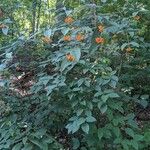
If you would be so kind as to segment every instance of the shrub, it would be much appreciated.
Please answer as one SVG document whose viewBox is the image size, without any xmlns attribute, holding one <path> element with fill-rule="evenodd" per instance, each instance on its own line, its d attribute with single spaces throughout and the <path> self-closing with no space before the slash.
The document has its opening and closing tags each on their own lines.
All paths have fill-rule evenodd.
<svg viewBox="0 0 150 150">
<path fill-rule="evenodd" d="M 41 28 L 36 36 L 32 35 L 29 39 L 18 39 L 15 46 L 11 46 L 9 51 L 3 59 L 3 65 L 5 69 L 3 73 L 8 89 L 5 89 L 2 96 L 5 100 L 4 101 L 10 105 L 11 113 L 7 116 L 3 117 L 1 121 L 0 140 L 0 149 L 27 150 L 38 149 L 48 150 L 49 149 L 58 149 L 65 148 L 86 150 L 115 149 L 119 150 L 123 149 L 127 150 L 133 149 L 140 150 L 149 148 L 149 137 L 150 133 L 148 127 L 142 127 L 143 123 L 138 120 L 139 111 L 141 106 L 147 111 L 149 96 L 149 86 L 148 81 L 150 80 L 149 73 L 149 44 L 143 37 L 146 31 L 145 22 L 147 11 L 141 3 L 125 2 L 119 1 L 103 1 L 105 0 L 91 3 L 84 1 L 80 4 L 76 3 L 71 5 L 75 8 L 68 7 L 70 3 L 65 4 L 67 7 L 60 8 L 56 3 L 57 11 L 55 15 L 56 22 L 52 26 L 45 29 Z M 10 74 L 7 76 L 17 75 L 24 72 L 16 81 L 10 80 L 4 76 L 7 74 L 6 69 Z M 16 95 L 15 88 L 20 90 Z"/>
</svg>

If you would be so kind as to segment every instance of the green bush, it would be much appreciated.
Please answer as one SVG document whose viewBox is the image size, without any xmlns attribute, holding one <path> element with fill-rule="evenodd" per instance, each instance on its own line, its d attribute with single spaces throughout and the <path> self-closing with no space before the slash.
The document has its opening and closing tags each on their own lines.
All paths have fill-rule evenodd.
<svg viewBox="0 0 150 150">
<path fill-rule="evenodd" d="M 150 133 L 148 120 L 144 121 L 139 119 L 143 111 L 149 115 L 149 98 L 150 88 L 149 84 L 150 78 L 149 74 L 150 46 L 148 42 L 148 35 L 149 31 L 147 18 L 149 17 L 149 12 L 142 3 L 131 1 L 111 1 L 101 0 L 90 3 L 87 1 L 73 2 L 67 1 L 63 3 L 53 2 L 52 9 L 45 7 L 45 2 L 39 1 L 33 1 L 33 7 L 37 12 L 38 8 L 43 12 L 50 10 L 51 13 L 48 20 L 45 19 L 47 15 L 41 14 L 41 18 L 37 18 L 35 22 L 39 26 L 37 22 L 41 23 L 37 33 L 33 22 L 35 15 L 33 10 L 33 16 L 32 25 L 29 30 L 30 37 L 27 32 L 22 35 L 17 36 L 13 26 L 9 29 L 6 27 L 2 27 L 1 39 L 3 47 L 0 50 L 2 63 L 0 67 L 1 74 L 5 87 L 2 87 L 0 99 L 2 99 L 2 113 L 9 109 L 6 114 L 0 116 L 0 149 L 5 150 L 33 150 L 44 149 L 42 150 L 61 149 L 102 150 L 108 149 L 121 150 L 140 150 L 149 149 Z M 21 32 L 26 24 L 26 22 L 30 22 L 31 18 L 27 17 L 23 23 L 17 22 L 20 27 Z M 26 9 L 16 8 L 15 14 L 25 13 Z M 23 3 L 24 6 L 31 6 L 31 2 Z M 4 46 L 7 42 L 14 43 L 9 46 Z M 9 22 L 6 26 L 12 25 L 16 22 Z M 11 40 L 11 31 L 14 34 Z M 8 35 L 6 40 L 3 34 Z M 1 23 L 5 24 L 6 18 Z M 16 19 L 20 19 L 17 14 Z M 56 5 L 56 10 L 53 5 Z M 46 28 L 43 27 L 48 24 Z"/>
</svg>

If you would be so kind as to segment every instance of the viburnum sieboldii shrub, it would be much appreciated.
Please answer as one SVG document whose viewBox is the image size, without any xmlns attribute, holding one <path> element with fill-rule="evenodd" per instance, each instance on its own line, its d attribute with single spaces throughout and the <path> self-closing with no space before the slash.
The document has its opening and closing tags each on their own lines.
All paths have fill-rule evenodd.
<svg viewBox="0 0 150 150">
<path fill-rule="evenodd" d="M 121 89 L 117 86 L 119 83 L 120 68 L 122 64 L 115 67 L 111 65 L 113 64 L 111 57 L 123 58 L 127 61 L 134 57 L 135 53 L 141 49 L 143 40 L 139 35 L 139 30 L 137 26 L 140 21 L 141 9 L 128 3 L 117 11 L 112 12 L 100 11 L 106 4 L 99 6 L 95 4 L 84 5 L 74 10 L 70 10 L 64 9 L 66 17 L 61 20 L 58 20 L 56 15 L 56 22 L 59 21 L 51 28 L 46 30 L 42 39 L 44 44 L 48 44 L 50 48 L 55 49 L 47 61 L 41 62 L 40 68 L 45 67 L 48 63 L 52 64 L 53 73 L 50 75 L 44 72 L 39 75 L 39 80 L 34 87 L 37 92 L 44 88 L 47 92 L 47 95 L 51 104 L 61 104 L 62 110 L 61 114 L 68 114 L 67 119 L 65 126 L 69 134 L 80 134 L 81 142 L 85 144 L 92 149 L 112 148 L 117 149 L 138 149 L 141 145 L 140 143 L 143 139 L 143 137 L 135 119 L 134 120 L 135 115 L 128 109 L 127 100 L 121 95 Z M 59 36 L 58 40 L 54 40 L 56 36 Z"/>
</svg>

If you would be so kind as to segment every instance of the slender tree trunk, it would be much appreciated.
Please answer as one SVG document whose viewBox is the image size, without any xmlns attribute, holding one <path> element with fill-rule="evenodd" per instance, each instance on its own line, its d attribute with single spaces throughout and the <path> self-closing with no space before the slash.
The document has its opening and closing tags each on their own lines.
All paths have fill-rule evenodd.
<svg viewBox="0 0 150 150">
<path fill-rule="evenodd" d="M 32 7 L 32 34 L 34 34 L 36 29 L 36 12 L 37 4 L 37 0 L 33 0 Z"/>
<path fill-rule="evenodd" d="M 40 19 L 41 7 L 41 2 L 43 1 L 40 0 L 38 4 L 38 8 L 37 19 L 36 27 L 36 31 L 38 31 L 40 24 Z"/>
</svg>

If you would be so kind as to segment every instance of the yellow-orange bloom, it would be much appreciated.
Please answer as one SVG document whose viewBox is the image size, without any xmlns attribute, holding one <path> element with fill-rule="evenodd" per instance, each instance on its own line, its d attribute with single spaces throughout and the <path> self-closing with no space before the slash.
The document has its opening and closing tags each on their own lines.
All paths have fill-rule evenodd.
<svg viewBox="0 0 150 150">
<path fill-rule="evenodd" d="M 103 32 L 104 30 L 104 26 L 103 25 L 99 25 L 98 28 L 99 32 Z"/>
<path fill-rule="evenodd" d="M 48 44 L 52 42 L 52 39 L 47 36 L 43 36 L 45 37 L 42 37 L 42 41 Z"/>
<path fill-rule="evenodd" d="M 76 34 L 76 39 L 77 41 L 81 41 L 84 40 L 84 35 L 80 34 L 78 34 L 77 36 Z"/>
<path fill-rule="evenodd" d="M 129 46 L 126 50 L 126 52 L 130 53 L 132 50 L 131 46 L 130 48 Z"/>
<path fill-rule="evenodd" d="M 67 35 L 63 37 L 64 41 L 71 41 L 71 36 Z"/>
<path fill-rule="evenodd" d="M 134 18 L 136 21 L 140 20 L 141 17 L 139 16 L 135 16 Z"/>
<path fill-rule="evenodd" d="M 64 21 L 66 22 L 64 23 L 70 24 L 75 20 L 71 17 L 69 16 L 67 17 L 66 17 Z"/>
<path fill-rule="evenodd" d="M 105 39 L 101 37 L 96 37 L 98 38 L 95 38 L 96 43 L 99 44 L 103 44 L 105 41 Z"/>
<path fill-rule="evenodd" d="M 73 55 L 69 54 L 67 54 L 66 57 L 67 60 L 71 62 L 74 61 L 75 61 L 75 57 Z"/>
</svg>

